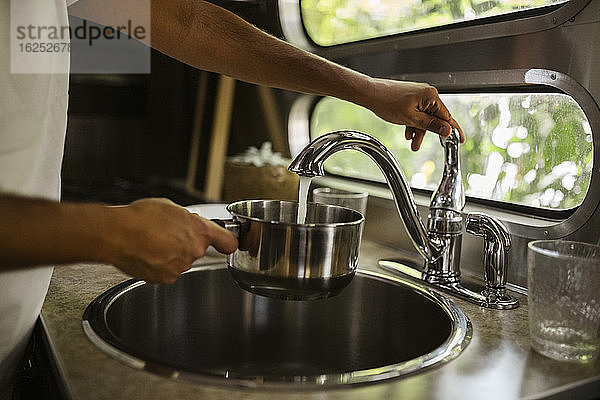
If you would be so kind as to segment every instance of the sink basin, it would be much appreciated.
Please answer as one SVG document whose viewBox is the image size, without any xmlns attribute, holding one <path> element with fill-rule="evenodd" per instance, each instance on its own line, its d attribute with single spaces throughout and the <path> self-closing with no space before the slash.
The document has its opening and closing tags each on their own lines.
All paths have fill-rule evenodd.
<svg viewBox="0 0 600 400">
<path fill-rule="evenodd" d="M 87 308 L 83 317 L 84 331 L 93 343 L 108 354 L 129 365 L 177 379 L 251 386 L 278 386 L 294 384 L 299 386 L 332 385 L 363 383 L 402 376 L 456 358 L 469 342 L 472 330 L 468 318 L 452 301 L 414 282 L 359 269 L 352 283 L 338 295 L 330 299 L 307 301 L 286 301 L 254 295 L 239 288 L 223 264 L 195 268 L 186 273 L 173 285 L 150 284 L 137 280 L 131 280 L 113 287 L 93 301 Z"/>
</svg>

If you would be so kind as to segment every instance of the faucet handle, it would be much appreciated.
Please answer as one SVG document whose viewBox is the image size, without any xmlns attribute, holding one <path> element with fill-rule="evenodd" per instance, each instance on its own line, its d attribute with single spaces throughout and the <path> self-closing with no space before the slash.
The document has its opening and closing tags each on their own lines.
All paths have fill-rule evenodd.
<svg viewBox="0 0 600 400">
<path fill-rule="evenodd" d="M 447 137 L 440 137 L 440 142 L 444 150 L 444 166 L 442 178 L 436 190 L 432 196 L 430 204 L 430 209 L 436 209 L 451 210 L 460 213 L 463 209 L 465 205 L 465 196 L 460 165 L 459 149 L 460 135 L 456 129 L 452 128 L 451 134 Z"/>
<path fill-rule="evenodd" d="M 467 232 L 477 236 L 482 236 L 484 240 L 484 275 L 486 287 L 481 294 L 486 297 L 490 307 L 501 309 L 510 309 L 518 307 L 519 301 L 506 293 L 506 274 L 507 272 L 506 261 L 508 251 L 511 245 L 511 241 L 509 233 L 507 229 L 498 219 L 482 213 L 471 213 L 467 215 L 465 228 Z"/>
<path fill-rule="evenodd" d="M 448 141 L 450 145 L 457 146 L 460 144 L 460 134 L 458 130 L 452 126 L 451 130 L 451 134 L 446 137 L 444 137 L 440 136 L 439 139 L 442 146 L 445 146 Z"/>
</svg>

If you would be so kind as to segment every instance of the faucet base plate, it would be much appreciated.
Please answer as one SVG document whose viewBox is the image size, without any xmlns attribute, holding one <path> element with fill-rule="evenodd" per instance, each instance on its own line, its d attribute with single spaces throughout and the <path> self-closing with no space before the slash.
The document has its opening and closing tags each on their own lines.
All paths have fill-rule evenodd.
<svg viewBox="0 0 600 400">
<path fill-rule="evenodd" d="M 519 305 L 519 301 L 509 295 L 504 291 L 501 293 L 489 288 L 484 289 L 481 293 L 476 292 L 461 285 L 460 281 L 450 281 L 444 282 L 440 280 L 432 281 L 427 279 L 426 274 L 400 261 L 391 259 L 378 260 L 378 264 L 380 268 L 398 275 L 407 276 L 418 281 L 423 282 L 434 289 L 438 289 L 485 308 L 504 310 L 517 308 Z"/>
</svg>

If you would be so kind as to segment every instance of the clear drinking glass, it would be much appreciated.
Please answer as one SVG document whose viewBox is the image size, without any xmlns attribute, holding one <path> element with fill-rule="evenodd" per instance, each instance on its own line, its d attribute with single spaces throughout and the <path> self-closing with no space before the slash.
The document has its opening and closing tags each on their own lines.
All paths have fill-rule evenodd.
<svg viewBox="0 0 600 400">
<path fill-rule="evenodd" d="M 528 290 L 529 324 L 532 347 L 541 354 L 557 360 L 585 362 L 598 358 L 600 342 L 600 246 L 585 243 L 566 241 L 539 240 L 528 243 Z"/>
<path fill-rule="evenodd" d="M 366 210 L 368 198 L 368 192 L 352 192 L 324 187 L 313 189 L 313 201 L 317 203 L 322 203 L 332 205 L 336 205 L 352 209 L 358 211 L 364 216 L 366 216 Z"/>
</svg>

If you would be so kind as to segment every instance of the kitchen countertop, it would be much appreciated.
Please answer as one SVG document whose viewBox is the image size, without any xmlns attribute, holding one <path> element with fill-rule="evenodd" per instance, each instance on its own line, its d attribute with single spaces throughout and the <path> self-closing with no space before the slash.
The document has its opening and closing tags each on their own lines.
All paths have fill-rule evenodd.
<svg viewBox="0 0 600 400">
<path fill-rule="evenodd" d="M 527 319 L 527 298 L 516 293 L 522 304 L 518 309 L 503 311 L 484 309 L 448 295 L 470 318 L 473 328 L 473 339 L 458 358 L 447 363 L 418 374 L 373 384 L 321 390 L 299 390 L 293 387 L 283 390 L 248 389 L 222 385 L 200 384 L 171 379 L 132 368 L 108 356 L 91 343 L 83 332 L 81 318 L 86 307 L 96 297 L 113 286 L 129 278 L 114 267 L 100 264 L 77 264 L 56 267 L 42 311 L 43 327 L 67 394 L 74 399 L 228 399 L 233 398 L 256 399 L 365 399 L 396 398 L 435 399 L 592 398 L 600 398 L 600 362 L 581 364 L 558 362 L 542 356 L 530 349 Z M 377 259 L 400 256 L 398 251 L 363 240 L 360 256 L 360 269 L 375 269 Z M 225 261 L 214 253 L 200 262 L 205 264 Z"/>
</svg>

